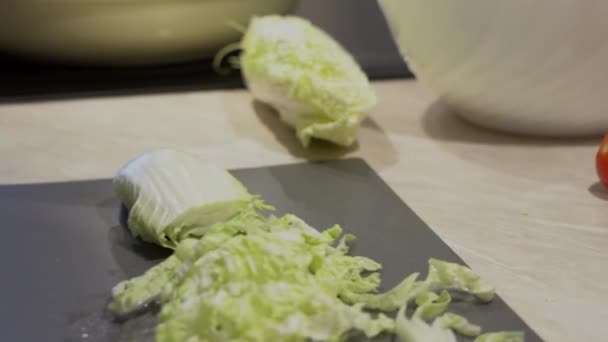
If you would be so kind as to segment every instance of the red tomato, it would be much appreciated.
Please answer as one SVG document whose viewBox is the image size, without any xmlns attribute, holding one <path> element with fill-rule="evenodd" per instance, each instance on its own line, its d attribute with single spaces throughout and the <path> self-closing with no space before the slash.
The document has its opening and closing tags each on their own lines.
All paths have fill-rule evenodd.
<svg viewBox="0 0 608 342">
<path fill-rule="evenodd" d="M 596 167 L 598 175 L 600 179 L 604 186 L 608 187 L 608 134 L 607 134 L 601 144 L 597 153 L 596 158 Z"/>
</svg>

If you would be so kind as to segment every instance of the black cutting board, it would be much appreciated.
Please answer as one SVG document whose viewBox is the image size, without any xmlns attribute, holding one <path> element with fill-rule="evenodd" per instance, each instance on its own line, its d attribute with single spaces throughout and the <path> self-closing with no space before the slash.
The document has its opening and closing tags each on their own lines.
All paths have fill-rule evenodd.
<svg viewBox="0 0 608 342">
<path fill-rule="evenodd" d="M 123 279 L 138 275 L 168 255 L 164 249 L 133 239 L 122 225 L 125 213 L 114 194 L 110 179 L 72 182 L 0 186 L 0 209 L 4 246 L 0 251 L 0 268 L 3 272 L 0 290 L 3 299 L 0 311 L 0 341 L 127 341 L 134 336 L 152 336 L 151 314 L 122 325 L 114 321 L 105 308 L 109 300 L 111 287 Z M 394 286 L 407 275 L 416 271 L 426 272 L 428 259 L 432 257 L 458 262 L 462 261 L 379 177 L 365 162 L 359 159 L 342 160 L 237 170 L 232 173 L 254 193 L 261 194 L 267 202 L 276 206 L 279 212 L 294 213 L 316 227 L 325 228 L 337 223 L 358 237 L 352 252 L 374 258 L 384 265 L 382 276 L 384 290 Z M 451 304 L 451 310 L 465 315 L 488 331 L 510 329 L 525 330 L 529 342 L 541 340 L 499 297 L 487 306 L 464 301 Z"/>
</svg>

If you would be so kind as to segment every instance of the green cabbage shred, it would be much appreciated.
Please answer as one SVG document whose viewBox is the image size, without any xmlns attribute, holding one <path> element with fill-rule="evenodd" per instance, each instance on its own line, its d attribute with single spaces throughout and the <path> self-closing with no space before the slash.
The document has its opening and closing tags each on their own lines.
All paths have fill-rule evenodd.
<svg viewBox="0 0 608 342">
<path fill-rule="evenodd" d="M 505 332 L 499 332 L 487 333 L 480 336 L 473 341 L 475 342 L 524 342 L 524 333 L 516 331 L 511 332 L 510 330 Z"/>
</svg>

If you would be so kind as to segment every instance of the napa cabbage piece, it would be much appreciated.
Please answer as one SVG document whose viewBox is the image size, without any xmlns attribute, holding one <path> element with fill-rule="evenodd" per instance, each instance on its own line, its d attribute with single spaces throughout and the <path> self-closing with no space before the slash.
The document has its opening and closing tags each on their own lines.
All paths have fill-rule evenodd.
<svg viewBox="0 0 608 342">
<path fill-rule="evenodd" d="M 260 204 L 237 179 L 224 170 L 208 163 L 191 154 L 172 149 L 160 149 L 143 154 L 131 161 L 120 170 L 114 178 L 115 191 L 129 211 L 128 226 L 132 234 L 146 241 L 170 248 L 175 248 L 178 242 L 186 238 L 202 236 L 212 224 L 227 220 L 244 210 Z"/>
<path fill-rule="evenodd" d="M 322 139 L 344 146 L 351 146 L 356 140 L 357 132 L 361 122 L 376 103 L 377 99 L 367 77 L 355 60 L 342 46 L 326 33 L 303 18 L 292 16 L 271 15 L 253 18 L 241 44 L 243 51 L 240 60 L 240 66 L 247 86 L 255 98 L 272 106 L 277 110 L 282 120 L 296 130 L 296 134 L 303 146 L 308 146 L 312 138 Z"/>
</svg>

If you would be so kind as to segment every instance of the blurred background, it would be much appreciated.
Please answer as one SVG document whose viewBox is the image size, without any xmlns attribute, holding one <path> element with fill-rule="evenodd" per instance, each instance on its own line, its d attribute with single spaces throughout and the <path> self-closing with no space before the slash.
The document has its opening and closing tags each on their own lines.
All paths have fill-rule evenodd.
<svg viewBox="0 0 608 342">
<path fill-rule="evenodd" d="M 599 136 L 608 130 L 608 117 L 605 113 L 608 84 L 608 45 L 604 36 L 608 29 L 608 5 L 603 1 L 558 0 L 493 2 L 474 0 L 447 3 L 441 0 L 330 0 L 206 0 L 202 1 L 184 0 L 98 0 L 86 1 L 64 0 L 5 0 L 0 3 L 0 74 L 4 82 L 0 86 L 1 102 L 96 95 L 238 88 L 244 88 L 239 72 L 221 76 L 212 69 L 212 58 L 222 47 L 238 42 L 251 17 L 273 14 L 291 14 L 306 18 L 336 39 L 352 54 L 372 80 L 416 77 L 454 111 L 466 120 L 491 129 L 532 136 L 563 137 Z"/>
<path fill-rule="evenodd" d="M 73 61 L 66 62 L 60 59 L 43 57 L 34 53 L 15 53 L 15 49 L 7 49 L 5 43 L 0 53 L 0 75 L 4 81 L 0 85 L 0 101 L 31 100 L 52 97 L 75 97 L 79 96 L 144 92 L 210 89 L 240 88 L 244 86 L 238 72 L 225 76 L 218 76 L 212 69 L 210 56 L 203 56 L 186 62 L 140 66 L 126 66 L 113 67 L 103 66 L 79 65 Z M 360 1 L 342 0 L 307 0 L 294 2 L 292 6 L 286 13 L 305 17 L 328 32 L 348 49 L 362 66 L 371 79 L 381 79 L 413 77 L 399 54 L 377 2 L 369 0 Z M 8 6 L 12 2 L 19 6 L 15 0 L 10 0 L 1 6 Z M 229 25 L 216 24 L 230 29 Z M 18 25 L 28 24 L 22 21 Z M 227 2 L 240 2 L 232 0 Z"/>
</svg>

